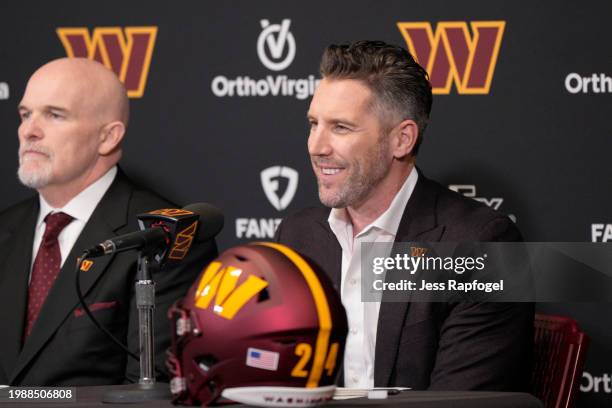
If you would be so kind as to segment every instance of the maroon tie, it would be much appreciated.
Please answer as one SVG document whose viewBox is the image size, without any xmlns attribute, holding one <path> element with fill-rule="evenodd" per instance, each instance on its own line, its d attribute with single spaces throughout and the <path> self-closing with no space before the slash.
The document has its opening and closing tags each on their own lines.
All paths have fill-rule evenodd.
<svg viewBox="0 0 612 408">
<path fill-rule="evenodd" d="M 60 271 L 61 257 L 58 235 L 73 219 L 70 215 L 61 212 L 57 213 L 49 214 L 45 217 L 46 228 L 37 254 L 32 269 L 28 293 L 27 323 L 24 333 L 24 340 L 28 337 L 43 305 L 48 293 Z"/>
</svg>

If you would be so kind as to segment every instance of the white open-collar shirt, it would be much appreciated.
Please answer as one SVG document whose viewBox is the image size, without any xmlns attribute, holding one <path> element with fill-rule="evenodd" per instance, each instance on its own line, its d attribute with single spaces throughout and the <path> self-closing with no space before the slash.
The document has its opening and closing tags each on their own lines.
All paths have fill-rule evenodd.
<svg viewBox="0 0 612 408">
<path fill-rule="evenodd" d="M 344 358 L 344 381 L 346 387 L 355 388 L 374 388 L 374 361 L 378 319 L 380 308 L 380 302 L 363 302 L 361 296 L 361 244 L 375 242 L 394 242 L 404 210 L 411 196 L 418 179 L 418 172 L 414 167 L 411 172 L 385 212 L 353 238 L 353 227 L 344 208 L 332 209 L 328 218 L 328 222 L 342 249 L 341 284 L 341 299 L 347 313 L 349 330 L 346 343 Z"/>
<path fill-rule="evenodd" d="M 73 219 L 60 233 L 58 237 L 58 241 L 60 248 L 62 266 L 75 243 L 93 212 L 112 183 L 116 176 L 118 167 L 114 166 L 103 176 L 90 185 L 61 208 L 54 208 L 39 194 L 40 209 L 35 228 L 31 264 L 32 267 L 42 240 L 46 226 L 44 221 L 48 213 L 63 212 L 73 217 Z"/>
</svg>

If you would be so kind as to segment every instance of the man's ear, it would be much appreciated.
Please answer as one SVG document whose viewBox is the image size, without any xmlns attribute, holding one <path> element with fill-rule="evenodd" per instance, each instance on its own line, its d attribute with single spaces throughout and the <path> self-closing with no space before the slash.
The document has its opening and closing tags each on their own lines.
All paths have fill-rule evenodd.
<svg viewBox="0 0 612 408">
<path fill-rule="evenodd" d="M 412 153 L 419 136 L 419 131 L 418 126 L 414 120 L 406 119 L 396 126 L 392 140 L 392 146 L 394 158 L 401 159 Z"/>
<path fill-rule="evenodd" d="M 113 122 L 109 123 L 102 128 L 100 135 L 100 144 L 98 150 L 99 154 L 105 156 L 110 154 L 114 152 L 120 145 L 123 139 L 125 132 L 125 126 L 122 122 L 118 121 Z"/>
</svg>

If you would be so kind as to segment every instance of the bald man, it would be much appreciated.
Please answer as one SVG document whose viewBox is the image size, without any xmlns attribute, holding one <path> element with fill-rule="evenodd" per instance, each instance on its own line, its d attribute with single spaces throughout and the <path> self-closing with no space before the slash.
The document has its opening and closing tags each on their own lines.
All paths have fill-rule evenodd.
<svg viewBox="0 0 612 408">
<path fill-rule="evenodd" d="M 20 145 L 18 177 L 22 184 L 37 191 L 36 195 L 0 213 L 0 384 L 49 386 L 117 384 L 138 381 L 139 364 L 115 345 L 94 326 L 79 305 L 75 289 L 74 269 L 77 257 L 87 248 L 114 236 L 137 230 L 136 214 L 176 205 L 132 183 L 118 167 L 129 116 L 129 105 L 125 89 L 115 74 L 99 63 L 87 59 L 65 58 L 50 62 L 36 71 L 30 79 L 18 108 L 21 121 L 18 132 Z M 95 259 L 91 268 L 81 276 L 81 287 L 89 307 L 98 320 L 132 351 L 138 355 L 138 321 L 133 290 L 136 270 L 137 252 L 129 251 L 117 255 Z M 155 316 L 157 369 L 164 373 L 164 353 L 169 344 L 169 330 L 166 313 L 170 305 L 185 294 L 203 266 L 217 255 L 214 241 L 196 244 L 182 263 L 155 274 L 157 300 Z"/>
</svg>

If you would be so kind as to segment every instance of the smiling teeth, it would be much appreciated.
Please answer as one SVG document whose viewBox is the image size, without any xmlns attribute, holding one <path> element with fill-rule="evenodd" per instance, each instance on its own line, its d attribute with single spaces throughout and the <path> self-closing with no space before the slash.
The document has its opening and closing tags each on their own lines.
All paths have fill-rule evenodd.
<svg viewBox="0 0 612 408">
<path fill-rule="evenodd" d="M 322 173 L 326 175 L 331 175 L 336 174 L 341 171 L 339 170 L 341 169 L 333 168 L 322 168 Z"/>
</svg>

